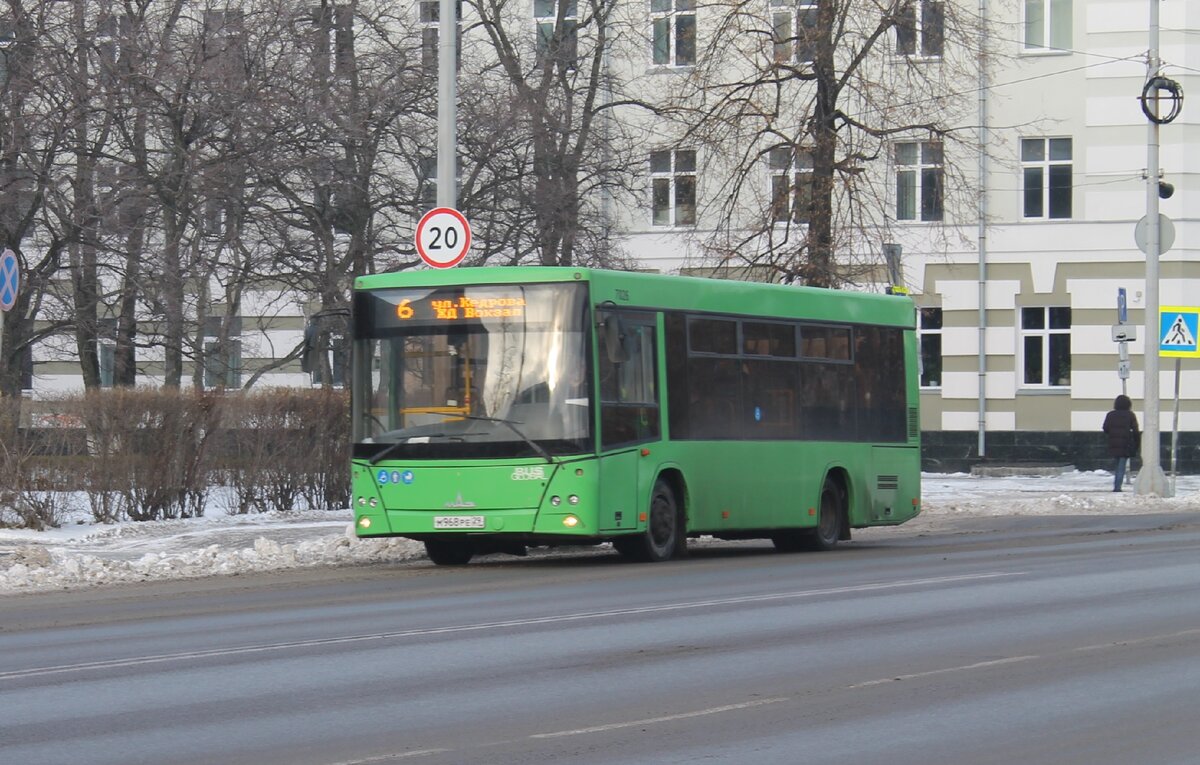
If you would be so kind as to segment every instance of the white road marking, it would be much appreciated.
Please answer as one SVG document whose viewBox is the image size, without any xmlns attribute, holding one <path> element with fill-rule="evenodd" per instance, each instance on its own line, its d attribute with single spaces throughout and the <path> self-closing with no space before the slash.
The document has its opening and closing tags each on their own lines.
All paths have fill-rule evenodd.
<svg viewBox="0 0 1200 765">
<path fill-rule="evenodd" d="M 887 684 L 893 682 L 924 677 L 1014 663 L 1047 657 L 1036 655 L 1025 655 L 977 663 L 879 679 L 848 686 L 847 690 Z M 1180 638 L 1200 635 L 1200 629 L 1189 629 L 1176 632 L 1122 640 L 1116 640 L 1105 643 L 1082 646 L 1053 653 L 1059 655 L 1068 652 L 1084 652 L 1126 647 Z"/>
<path fill-rule="evenodd" d="M 361 759 L 331 763 L 328 765 L 370 765 L 374 763 L 384 763 L 395 760 L 433 755 L 448 752 L 453 750 L 442 748 L 432 748 L 434 749 L 415 750 Z"/>
<path fill-rule="evenodd" d="M 791 700 L 787 697 L 764 699 L 659 717 L 589 727 L 576 729 L 529 735 L 533 739 L 544 739 L 580 735 L 657 724 L 761 706 Z"/>
<path fill-rule="evenodd" d="M 1200 629 L 1190 629 L 1172 633 L 1122 640 L 1115 640 L 1105 643 L 1085 646 L 1073 649 L 1080 652 L 1100 650 L 1123 647 L 1189 636 L 1200 635 Z"/>
<path fill-rule="evenodd" d="M 537 625 L 600 619 L 753 603 L 809 598 L 822 596 L 881 591 L 1018 576 L 1026 572 L 991 572 L 985 573 L 864 584 L 675 603 L 481 623 L 315 639 L 164 654 L 29 668 L 0 673 L 0 681 L 98 669 L 108 669 L 305 648 L 397 639 L 494 630 Z"/>
<path fill-rule="evenodd" d="M 899 681 L 926 677 L 949 673 L 989 667 L 1026 661 L 1041 657 L 1034 655 L 1011 657 L 965 665 L 938 669 L 925 672 L 896 676 L 869 681 L 846 687 L 852 689 L 881 685 Z"/>
</svg>

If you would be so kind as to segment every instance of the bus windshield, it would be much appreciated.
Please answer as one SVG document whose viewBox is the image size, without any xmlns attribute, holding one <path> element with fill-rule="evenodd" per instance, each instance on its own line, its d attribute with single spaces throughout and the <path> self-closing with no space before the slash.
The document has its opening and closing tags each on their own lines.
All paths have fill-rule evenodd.
<svg viewBox="0 0 1200 765">
<path fill-rule="evenodd" d="M 353 435 L 355 457 L 373 459 L 433 458 L 552 457 L 593 450 L 586 288 L 581 284 L 554 284 L 466 286 L 365 291 L 357 294 L 354 313 L 355 374 Z"/>
</svg>

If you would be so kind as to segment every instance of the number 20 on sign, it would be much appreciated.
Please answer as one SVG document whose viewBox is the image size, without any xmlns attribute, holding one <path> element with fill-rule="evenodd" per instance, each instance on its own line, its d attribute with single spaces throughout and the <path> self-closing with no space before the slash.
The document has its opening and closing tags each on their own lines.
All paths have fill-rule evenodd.
<svg viewBox="0 0 1200 765">
<path fill-rule="evenodd" d="M 457 210 L 447 207 L 440 207 L 429 210 L 418 222 L 416 232 L 416 245 L 418 253 L 424 262 L 435 268 L 447 268 L 455 266 L 463 260 L 471 243 L 471 230 L 467 219 Z"/>
</svg>

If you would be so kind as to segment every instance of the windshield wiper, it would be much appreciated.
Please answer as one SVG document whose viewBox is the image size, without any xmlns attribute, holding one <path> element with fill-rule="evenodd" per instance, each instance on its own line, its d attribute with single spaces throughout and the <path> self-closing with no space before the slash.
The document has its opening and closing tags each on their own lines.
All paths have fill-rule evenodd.
<svg viewBox="0 0 1200 765">
<path fill-rule="evenodd" d="M 471 420 L 498 423 L 506 426 L 531 447 L 535 452 L 549 463 L 554 463 L 555 459 L 547 450 L 535 441 L 527 436 L 520 430 L 516 426 L 523 423 L 500 418 L 496 418 L 485 416 L 465 414 L 461 414 L 460 417 Z"/>
<path fill-rule="evenodd" d="M 445 433 L 435 433 L 410 436 L 393 442 L 383 449 L 378 452 L 368 459 L 368 465 L 374 465 L 381 461 L 401 446 L 416 443 L 422 443 L 434 438 L 449 438 L 462 441 L 462 435 L 457 435 L 451 436 Z M 470 434 L 473 435 L 485 435 L 483 434 Z"/>
</svg>

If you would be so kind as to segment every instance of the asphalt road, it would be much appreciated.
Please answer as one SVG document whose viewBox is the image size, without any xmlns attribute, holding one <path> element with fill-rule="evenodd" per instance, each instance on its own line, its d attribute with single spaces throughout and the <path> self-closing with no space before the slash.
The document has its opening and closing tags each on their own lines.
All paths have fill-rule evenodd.
<svg viewBox="0 0 1200 765">
<path fill-rule="evenodd" d="M 703 546 L 688 559 L 663 565 L 632 565 L 595 551 L 555 557 L 489 558 L 463 569 L 438 569 L 424 563 L 157 584 L 0 598 L 0 763 L 331 765 L 378 763 L 886 763 L 1160 765 L 1200 762 L 1200 518 L 1193 515 L 992 519 L 922 531 L 874 530 L 834 553 L 781 555 L 758 543 Z"/>
</svg>

